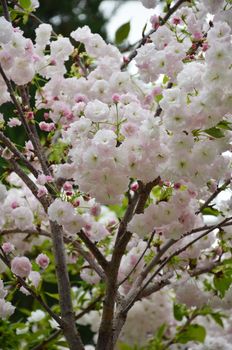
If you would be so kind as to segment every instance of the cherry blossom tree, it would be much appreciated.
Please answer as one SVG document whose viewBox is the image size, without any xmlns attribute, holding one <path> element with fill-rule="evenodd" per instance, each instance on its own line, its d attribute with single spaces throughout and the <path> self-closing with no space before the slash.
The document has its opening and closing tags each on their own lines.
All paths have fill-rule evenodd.
<svg viewBox="0 0 232 350">
<path fill-rule="evenodd" d="M 39 4 L 37 0 L 1 1 L 0 34 L 0 145 L 1 161 L 0 200 L 1 204 L 0 223 L 1 244 L 0 249 L 0 330 L 4 329 L 4 349 L 136 350 L 193 349 L 231 349 L 232 268 L 231 159 L 232 62 L 231 47 L 232 5 L 230 0 L 183 0 L 160 2 L 153 0 L 141 0 L 146 8 L 162 7 L 163 14 L 151 16 L 152 29 L 144 32 L 140 41 L 124 56 L 117 47 L 107 43 L 97 34 L 93 34 L 88 27 L 78 28 L 70 34 L 70 38 L 57 35 L 49 24 L 41 23 L 34 13 Z M 38 21 L 34 42 L 24 36 L 23 28 L 18 27 L 19 19 L 23 19 L 25 26 L 29 16 Z M 19 135 L 24 135 L 25 144 L 19 144 L 10 132 L 12 127 Z M 130 69 L 132 64 L 137 67 L 135 72 Z M 92 336 L 86 337 L 86 328 Z"/>
</svg>

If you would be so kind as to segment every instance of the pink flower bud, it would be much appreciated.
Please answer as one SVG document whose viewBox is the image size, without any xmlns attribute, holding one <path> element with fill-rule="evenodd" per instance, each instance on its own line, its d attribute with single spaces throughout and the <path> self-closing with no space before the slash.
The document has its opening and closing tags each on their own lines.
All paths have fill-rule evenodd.
<svg viewBox="0 0 232 350">
<path fill-rule="evenodd" d="M 40 174 L 37 179 L 37 183 L 40 185 L 45 185 L 45 184 L 53 181 L 53 177 L 49 175 Z"/>
<path fill-rule="evenodd" d="M 55 66 L 57 63 L 55 59 L 51 59 L 50 64 L 50 65 Z"/>
<path fill-rule="evenodd" d="M 2 248 L 4 252 L 4 253 L 8 254 L 12 252 L 15 248 L 14 249 L 14 245 L 9 242 L 5 242 L 2 244 Z"/>
<path fill-rule="evenodd" d="M 136 191 L 138 190 L 139 186 L 138 182 L 136 181 L 132 183 L 130 187 L 131 190 L 135 192 Z"/>
<path fill-rule="evenodd" d="M 38 198 L 40 198 L 45 195 L 47 195 L 48 192 L 46 187 L 45 186 L 41 186 L 38 191 L 37 194 Z"/>
<path fill-rule="evenodd" d="M 49 113 L 45 112 L 44 115 L 44 119 L 47 120 L 49 119 Z"/>
<path fill-rule="evenodd" d="M 160 86 L 156 86 L 158 87 L 155 87 L 152 91 L 153 96 L 156 96 L 162 94 L 162 88 Z"/>
<path fill-rule="evenodd" d="M 208 50 L 209 46 L 207 42 L 204 42 L 202 45 L 202 49 L 204 52 Z"/>
<path fill-rule="evenodd" d="M 80 204 L 80 200 L 79 199 L 75 199 L 72 204 L 73 204 L 74 207 L 78 207 Z"/>
<path fill-rule="evenodd" d="M 177 25 L 181 23 L 181 19 L 178 17 L 174 17 L 172 21 L 174 25 Z"/>
<path fill-rule="evenodd" d="M 90 211 L 91 215 L 95 216 L 95 217 L 99 216 L 101 212 L 101 208 L 100 204 L 96 203 L 90 208 Z"/>
<path fill-rule="evenodd" d="M 26 119 L 29 120 L 33 120 L 34 118 L 34 113 L 31 111 L 30 111 L 26 113 Z"/>
<path fill-rule="evenodd" d="M 75 97 L 75 102 L 79 103 L 82 102 L 87 103 L 88 102 L 88 98 L 84 95 L 81 94 L 77 94 Z"/>
<path fill-rule="evenodd" d="M 19 205 L 17 201 L 13 201 L 11 204 L 11 208 L 13 209 L 17 209 L 15 208 L 19 207 Z"/>
<path fill-rule="evenodd" d="M 126 65 L 129 61 L 129 58 L 124 56 L 123 57 L 123 61 Z"/>
<path fill-rule="evenodd" d="M 92 227 L 92 225 L 87 223 L 84 225 L 84 229 L 87 231 L 90 231 Z"/>
<path fill-rule="evenodd" d="M 46 175 L 47 182 L 49 183 L 54 181 L 54 178 L 52 176 L 48 175 Z"/>
<path fill-rule="evenodd" d="M 194 39 L 197 40 L 201 40 L 202 38 L 202 33 L 200 32 L 194 32 L 193 35 Z"/>
<path fill-rule="evenodd" d="M 26 257 L 16 257 L 12 260 L 11 265 L 11 271 L 16 275 L 22 278 L 27 277 L 28 277 L 31 271 L 32 267 L 32 266 L 29 259 Z"/>
<path fill-rule="evenodd" d="M 151 25 L 152 23 L 152 28 L 156 30 L 156 28 L 157 30 L 160 24 L 159 21 L 159 17 L 157 15 L 153 15 L 150 19 Z"/>
<path fill-rule="evenodd" d="M 49 132 L 55 129 L 55 124 L 53 123 L 40 122 L 39 125 L 40 129 L 43 131 Z"/>
<path fill-rule="evenodd" d="M 65 182 L 63 186 L 64 191 L 66 191 L 71 192 L 73 188 L 72 184 L 69 182 Z"/>
<path fill-rule="evenodd" d="M 36 259 L 36 263 L 43 269 L 46 269 L 49 264 L 50 260 L 48 256 L 45 254 L 42 253 L 38 255 Z"/>
<path fill-rule="evenodd" d="M 115 94 L 112 95 L 112 99 L 114 103 L 118 103 L 120 100 L 120 95 L 115 93 Z"/>
<path fill-rule="evenodd" d="M 180 190 L 181 184 L 182 183 L 175 183 L 174 185 L 174 189 L 178 190 L 179 188 Z"/>
</svg>

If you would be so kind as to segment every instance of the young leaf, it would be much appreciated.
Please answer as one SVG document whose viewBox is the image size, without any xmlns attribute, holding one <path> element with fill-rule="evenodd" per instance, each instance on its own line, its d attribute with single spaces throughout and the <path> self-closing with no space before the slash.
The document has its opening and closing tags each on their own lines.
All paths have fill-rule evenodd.
<svg viewBox="0 0 232 350">
<path fill-rule="evenodd" d="M 215 313 L 217 312 L 213 313 L 210 315 L 216 323 L 222 327 L 223 329 L 224 327 L 224 326 L 222 318 L 223 316 L 219 313 Z"/>
<path fill-rule="evenodd" d="M 203 215 L 207 215 L 218 216 L 222 213 L 220 211 L 212 207 L 207 207 L 203 209 L 202 212 Z"/>
<path fill-rule="evenodd" d="M 126 38 L 127 40 L 130 30 L 130 22 L 127 22 L 125 23 L 118 28 L 115 34 L 115 40 L 116 44 L 121 44 Z"/>
<path fill-rule="evenodd" d="M 221 129 L 215 127 L 211 127 L 213 128 L 205 129 L 204 132 L 211 136 L 215 138 L 221 138 L 225 136 Z"/>
<path fill-rule="evenodd" d="M 232 282 L 232 277 L 224 274 L 220 275 L 215 275 L 213 280 L 215 288 L 216 288 L 219 293 L 221 298 L 223 298 L 224 297 L 227 290 L 229 289 Z"/>
<path fill-rule="evenodd" d="M 186 306 L 183 304 L 174 304 L 173 309 L 173 313 L 176 320 L 181 321 L 185 315 L 186 316 L 188 314 Z"/>
<path fill-rule="evenodd" d="M 29 9 L 31 5 L 31 0 L 21 0 L 19 1 L 22 8 L 25 9 Z"/>
<path fill-rule="evenodd" d="M 229 130 L 231 131 L 232 129 L 232 123 L 228 121 L 224 120 L 220 122 L 217 124 L 217 127 L 222 129 Z"/>
<path fill-rule="evenodd" d="M 206 331 L 204 327 L 200 325 L 196 324 L 191 324 L 193 325 L 189 325 L 187 328 L 180 332 L 181 333 L 177 335 L 177 342 L 182 343 L 180 344 L 185 344 L 190 341 L 200 342 L 203 343 L 205 339 L 206 335 Z"/>
</svg>

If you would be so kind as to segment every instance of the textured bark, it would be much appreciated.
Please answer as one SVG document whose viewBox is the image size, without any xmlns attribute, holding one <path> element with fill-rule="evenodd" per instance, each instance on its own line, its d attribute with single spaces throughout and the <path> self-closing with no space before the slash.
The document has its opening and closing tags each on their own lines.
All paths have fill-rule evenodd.
<svg viewBox="0 0 232 350">
<path fill-rule="evenodd" d="M 84 347 L 82 343 L 76 327 L 75 320 L 75 316 L 73 310 L 71 296 L 71 291 L 69 278 L 68 273 L 64 247 L 63 234 L 62 228 L 56 223 L 51 221 L 50 224 L 53 243 L 53 250 L 55 258 L 56 268 L 57 281 L 60 300 L 61 318 L 63 322 L 63 326 L 62 327 L 64 335 L 69 345 L 70 350 L 84 350 Z"/>
</svg>

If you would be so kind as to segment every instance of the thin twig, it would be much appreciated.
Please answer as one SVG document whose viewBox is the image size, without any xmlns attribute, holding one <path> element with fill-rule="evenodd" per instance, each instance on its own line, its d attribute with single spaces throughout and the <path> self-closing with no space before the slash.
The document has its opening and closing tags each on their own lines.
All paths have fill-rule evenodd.
<svg viewBox="0 0 232 350">
<path fill-rule="evenodd" d="M 14 145 L 9 138 L 7 138 L 0 130 L 0 141 L 13 153 L 15 157 L 20 159 L 24 164 L 31 172 L 35 177 L 38 177 L 39 173 L 38 172 L 34 167 L 31 162 L 27 160 L 27 159 Z"/>
<path fill-rule="evenodd" d="M 93 255 L 95 257 L 99 264 L 105 272 L 106 273 L 107 273 L 109 264 L 108 262 L 100 251 L 97 247 L 88 237 L 82 229 L 78 234 L 78 237 L 82 240 Z"/>
<path fill-rule="evenodd" d="M 6 0 L 1 0 L 1 2 L 3 10 L 3 14 L 6 20 L 10 22 L 11 22 L 10 15 L 8 9 L 7 3 Z"/>
<path fill-rule="evenodd" d="M 197 214 L 198 214 L 204 210 L 202 209 L 204 209 L 217 197 L 219 193 L 225 190 L 227 186 L 231 183 L 231 178 L 227 180 L 226 180 L 224 184 L 218 187 L 217 188 L 215 192 L 209 197 L 199 209 L 196 213 Z"/>
<path fill-rule="evenodd" d="M 215 225 L 191 241 L 189 242 L 181 248 L 180 248 L 171 254 L 166 258 L 165 258 L 161 264 L 158 268 L 146 282 L 141 288 L 140 292 L 145 289 L 148 285 L 153 279 L 153 278 L 157 276 L 159 272 L 163 269 L 172 258 L 179 255 L 184 251 L 187 249 L 202 238 L 209 234 L 211 232 L 216 229 L 221 229 L 219 228 L 223 227 L 224 223 L 229 223 L 227 222 L 232 220 L 232 218 L 230 217 L 223 220 L 223 221 L 218 224 Z"/>
<path fill-rule="evenodd" d="M 137 50 L 146 43 L 151 34 L 153 34 L 159 28 L 155 28 L 155 29 L 150 30 L 148 34 L 144 35 L 142 39 L 140 40 L 136 46 L 136 47 L 130 54 L 122 65 L 121 68 L 122 70 L 126 68 L 131 61 L 135 58 L 137 54 Z M 164 25 L 175 11 L 185 2 L 188 2 L 192 0 L 178 0 L 172 8 L 170 8 L 166 15 L 165 14 L 164 18 L 160 18 L 160 25 Z"/>
<path fill-rule="evenodd" d="M 24 279 L 14 274 L 15 277 L 20 285 L 24 287 L 32 296 L 34 299 L 38 301 L 38 302 L 48 313 L 62 328 L 63 324 L 63 323 L 60 317 L 51 310 L 49 306 L 45 303 L 41 296 L 36 293 L 25 281 Z M 11 265 L 9 260 L 3 250 L 1 246 L 0 245 L 1 255 L 0 253 L 0 258 L 5 264 L 9 269 L 11 269 Z"/>
<path fill-rule="evenodd" d="M 126 277 L 121 281 L 120 282 L 118 285 L 118 286 L 122 285 L 125 281 L 129 280 L 129 278 L 136 269 L 139 264 L 143 258 L 147 251 L 150 247 L 150 246 L 155 234 L 155 230 L 151 235 L 151 236 L 148 241 L 147 244 L 146 248 L 144 250 L 136 263 Z"/>
<path fill-rule="evenodd" d="M 41 343 L 35 346 L 32 350 L 43 350 L 45 347 L 47 345 L 52 341 L 62 334 L 62 330 L 61 329 L 57 329 L 59 330 L 54 331 L 50 336 Z M 101 301 L 101 300 L 103 296 L 101 295 L 100 295 L 92 302 L 78 314 L 75 316 L 75 320 L 77 320 L 84 316 L 85 314 L 94 309 L 94 308 L 99 301 Z"/>
<path fill-rule="evenodd" d="M 87 251 L 85 251 L 81 244 L 77 241 L 72 239 L 72 238 L 65 235 L 64 236 L 64 242 L 68 244 L 72 244 L 75 250 L 76 251 L 88 262 L 91 268 L 93 268 L 103 281 L 104 279 L 105 281 L 105 276 L 104 272 L 94 259 L 92 255 Z M 15 228 L 16 229 L 1 230 L 0 232 L 0 236 L 4 236 L 14 234 L 22 234 L 38 236 L 43 236 L 47 237 L 51 239 L 51 234 L 47 231 L 38 228 L 35 230 L 23 230 Z"/>
</svg>

